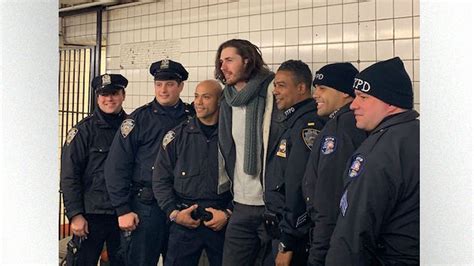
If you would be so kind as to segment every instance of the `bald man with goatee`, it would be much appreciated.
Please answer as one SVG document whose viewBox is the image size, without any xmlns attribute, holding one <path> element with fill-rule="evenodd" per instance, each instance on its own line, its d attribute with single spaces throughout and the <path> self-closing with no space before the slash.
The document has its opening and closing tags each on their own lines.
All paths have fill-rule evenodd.
<svg viewBox="0 0 474 266">
<path fill-rule="evenodd" d="M 199 83 L 195 90 L 194 106 L 196 113 L 196 117 L 184 122 L 166 134 L 155 163 L 153 174 L 153 191 L 159 205 L 166 213 L 171 223 L 167 255 L 164 265 L 198 265 L 202 250 L 206 250 L 210 265 L 215 266 L 222 265 L 222 259 L 225 229 L 229 217 L 231 213 L 231 201 L 232 197 L 229 190 L 222 193 L 218 188 L 219 175 L 217 146 L 218 140 L 217 129 L 218 125 L 219 105 L 222 89 L 219 83 L 214 80 L 206 80 Z"/>
</svg>

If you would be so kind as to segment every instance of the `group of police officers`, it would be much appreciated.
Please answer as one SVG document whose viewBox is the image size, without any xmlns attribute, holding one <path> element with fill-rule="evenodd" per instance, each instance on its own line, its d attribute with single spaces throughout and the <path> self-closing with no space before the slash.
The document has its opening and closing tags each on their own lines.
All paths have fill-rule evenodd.
<svg viewBox="0 0 474 266">
<path fill-rule="evenodd" d="M 419 128 L 418 113 L 413 110 L 413 95 L 412 84 L 401 60 L 397 57 L 376 63 L 360 72 L 351 64 L 344 62 L 325 65 L 312 76 L 310 68 L 300 60 L 289 60 L 282 63 L 274 75 L 270 72 L 261 80 L 273 101 L 263 101 L 262 114 L 265 108 L 274 109 L 270 120 L 269 141 L 257 142 L 262 149 L 255 160 L 263 163 L 256 185 L 262 187 L 263 213 L 258 212 L 264 225 L 266 237 L 257 238 L 263 251 L 259 258 L 231 260 L 241 252 L 230 244 L 246 246 L 245 229 L 234 225 L 245 217 L 238 213 L 252 205 L 241 204 L 235 182 L 243 182 L 232 177 L 237 166 L 230 170 L 220 134 L 224 132 L 221 115 L 230 121 L 239 119 L 236 107 L 227 105 L 233 95 L 229 90 L 233 73 L 248 73 L 243 88 L 238 88 L 237 93 L 253 89 L 253 81 L 261 76 L 248 65 L 255 60 L 231 45 L 232 50 L 219 49 L 216 59 L 216 79 L 226 84 L 224 91 L 217 80 L 204 80 L 196 86 L 192 105 L 179 99 L 189 72 L 179 63 L 165 58 L 150 65 L 150 73 L 154 78 L 155 98 L 127 116 L 122 107 L 128 80 L 120 74 L 106 74 L 95 77 L 91 83 L 97 98 L 97 106 L 92 114 L 70 129 L 62 151 L 60 185 L 73 236 L 68 245 L 67 265 L 96 265 L 105 245 L 111 265 L 156 265 L 161 255 L 165 265 L 198 265 L 203 249 L 212 265 L 419 265 Z M 252 140 L 245 125 L 232 126 L 233 143 L 245 143 Z M 265 127 L 256 125 L 255 136 L 265 135 Z M 228 43 L 251 44 L 244 40 L 232 40 Z M 250 154 L 246 145 L 236 152 Z M 241 60 L 240 68 L 231 68 L 236 60 Z M 236 50 L 236 55 L 225 57 L 225 53 Z M 258 48 L 251 46 L 255 51 L 263 64 Z M 266 90 L 256 98 L 265 99 Z M 227 107 L 236 112 L 228 114 Z M 223 79 L 218 73 L 228 74 Z M 245 142 L 236 138 L 244 136 Z M 236 131 L 240 127 L 243 135 Z"/>
</svg>

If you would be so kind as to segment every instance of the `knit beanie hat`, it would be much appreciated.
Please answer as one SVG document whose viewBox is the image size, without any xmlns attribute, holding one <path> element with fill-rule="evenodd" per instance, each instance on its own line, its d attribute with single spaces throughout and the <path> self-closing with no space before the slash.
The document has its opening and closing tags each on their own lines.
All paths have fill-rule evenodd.
<svg viewBox="0 0 474 266">
<path fill-rule="evenodd" d="M 355 76 L 353 86 L 354 90 L 358 90 L 373 96 L 388 104 L 396 106 L 405 109 L 413 109 L 413 94 L 412 83 L 399 56 L 388 60 L 378 62 L 365 69 Z"/>
<path fill-rule="evenodd" d="M 313 82 L 313 86 L 320 85 L 327 86 L 342 92 L 348 94 L 352 97 L 355 97 L 353 86 L 354 78 L 358 71 L 351 63 L 346 62 L 342 63 L 335 63 L 326 65 L 321 68 L 315 73 L 315 77 Z"/>
</svg>

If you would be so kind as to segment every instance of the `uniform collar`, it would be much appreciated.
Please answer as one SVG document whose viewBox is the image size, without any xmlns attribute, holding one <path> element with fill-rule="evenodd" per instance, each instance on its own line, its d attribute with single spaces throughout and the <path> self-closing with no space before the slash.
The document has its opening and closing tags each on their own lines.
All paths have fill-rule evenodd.
<svg viewBox="0 0 474 266">
<path fill-rule="evenodd" d="M 197 117 L 196 118 L 195 116 L 190 119 L 189 119 L 185 129 L 189 133 L 199 133 L 204 134 L 204 133 L 201 128 L 200 124 Z M 214 130 L 216 131 L 212 134 L 212 136 L 216 135 L 218 130 Z"/>
<path fill-rule="evenodd" d="M 419 115 L 418 111 L 413 110 L 410 110 L 390 116 L 383 120 L 370 134 L 373 134 L 377 132 L 382 131 L 389 127 L 399 124 L 408 122 L 416 119 Z"/>
<path fill-rule="evenodd" d="M 332 113 L 329 116 L 330 119 L 332 119 L 341 115 L 344 113 L 349 112 L 350 110 L 350 105 L 352 102 L 352 101 L 348 103 L 340 108 L 336 110 Z"/>
<path fill-rule="evenodd" d="M 104 117 L 103 113 L 100 111 L 99 107 L 96 107 L 92 115 L 95 120 L 95 122 L 99 127 L 104 128 L 112 128 L 112 127 L 107 121 Z M 118 116 L 122 117 L 122 121 L 125 114 L 124 110 L 122 109 L 118 115 Z"/>
<path fill-rule="evenodd" d="M 155 98 L 152 102 L 149 103 L 150 106 L 151 104 L 152 112 L 155 114 L 166 115 L 169 113 L 165 110 L 167 109 L 161 105 Z M 187 115 L 191 115 L 188 106 L 184 104 L 184 103 L 180 98 L 176 104 L 175 104 L 174 108 L 179 109 L 178 111 L 179 113 L 181 109 L 183 113 Z"/>
<path fill-rule="evenodd" d="M 314 112 L 316 116 L 316 105 L 315 101 L 311 98 L 307 99 L 302 101 L 296 104 L 287 110 L 287 111 L 293 108 L 295 110 L 291 111 L 291 113 L 286 115 L 285 121 L 291 125 L 297 120 L 300 116 L 309 112 Z"/>
</svg>

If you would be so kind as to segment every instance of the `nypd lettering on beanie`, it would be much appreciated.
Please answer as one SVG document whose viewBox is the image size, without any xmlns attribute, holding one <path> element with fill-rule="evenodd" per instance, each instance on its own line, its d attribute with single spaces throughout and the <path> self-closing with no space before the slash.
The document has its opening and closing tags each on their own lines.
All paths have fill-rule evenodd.
<svg viewBox="0 0 474 266">
<path fill-rule="evenodd" d="M 388 104 L 396 106 L 405 109 L 413 109 L 413 91 L 411 79 L 405 69 L 402 60 L 398 57 L 387 60 L 378 62 L 368 67 L 356 75 L 353 82 L 353 89 L 369 94 L 379 99 Z"/>
</svg>

